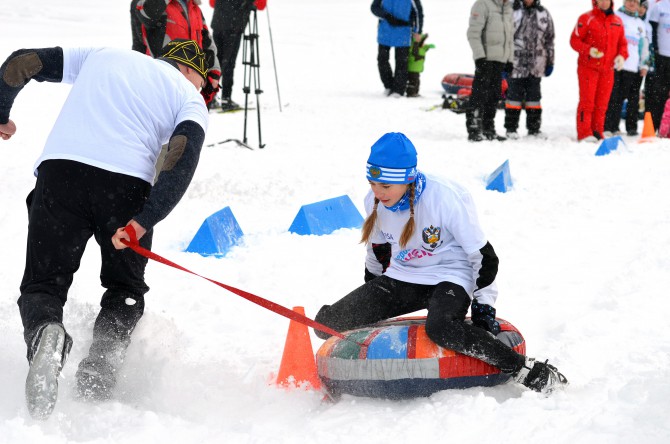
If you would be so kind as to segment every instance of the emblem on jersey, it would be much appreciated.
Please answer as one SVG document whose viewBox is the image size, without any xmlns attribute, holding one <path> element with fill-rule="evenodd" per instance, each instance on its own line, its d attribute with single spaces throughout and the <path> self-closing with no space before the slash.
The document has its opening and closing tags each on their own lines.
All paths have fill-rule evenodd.
<svg viewBox="0 0 670 444">
<path fill-rule="evenodd" d="M 425 227 L 422 232 L 422 237 L 425 244 L 429 244 L 422 246 L 425 250 L 432 252 L 444 242 L 441 239 L 441 227 L 433 227 L 432 225 L 429 227 Z"/>
</svg>

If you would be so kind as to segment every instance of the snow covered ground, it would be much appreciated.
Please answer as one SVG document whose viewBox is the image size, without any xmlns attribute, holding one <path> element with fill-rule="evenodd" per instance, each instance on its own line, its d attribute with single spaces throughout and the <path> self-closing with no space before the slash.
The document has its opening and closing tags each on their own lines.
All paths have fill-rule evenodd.
<svg viewBox="0 0 670 444">
<path fill-rule="evenodd" d="M 422 109 L 441 102 L 441 79 L 446 73 L 472 72 L 474 68 L 465 34 L 471 1 L 424 0 L 426 30 L 437 48 L 428 53 L 419 99 L 386 99 L 376 68 L 375 19 L 369 11 L 369 0 L 270 0 L 270 13 L 259 12 L 264 150 L 248 150 L 229 143 L 205 148 L 193 183 L 177 209 L 155 229 L 154 251 L 199 273 L 291 307 L 304 306 L 308 316 L 362 283 L 364 251 L 357 230 L 341 230 L 329 236 L 298 236 L 287 231 L 301 205 L 348 194 L 362 213 L 362 200 L 368 188 L 363 169 L 372 143 L 386 131 L 404 131 L 419 149 L 419 168 L 457 180 L 472 190 L 487 235 L 500 257 L 498 313 L 523 332 L 531 355 L 552 360 L 571 382 L 566 390 L 547 398 L 514 385 L 441 392 L 429 398 L 398 402 L 349 397 L 334 405 L 324 404 L 318 392 L 277 389 L 271 382 L 279 367 L 289 321 L 201 279 L 152 262 L 148 266 L 147 312 L 136 330 L 114 401 L 98 404 L 81 403 L 74 396 L 74 372 L 88 347 L 100 297 L 98 252 L 93 241 L 73 284 L 65 311 L 65 324 L 76 341 L 61 380 L 60 398 L 53 416 L 44 424 L 31 420 L 24 405 L 23 386 L 27 369 L 21 323 L 15 303 L 22 274 L 27 222 L 24 199 L 33 186 L 32 166 L 68 91 L 67 86 L 31 82 L 20 94 L 11 115 L 19 130 L 10 142 L 1 142 L 0 258 L 0 443 L 297 443 L 381 443 L 420 442 L 670 443 L 670 334 L 668 329 L 670 248 L 670 140 L 642 144 L 625 136 L 626 146 L 605 157 L 594 157 L 598 145 L 577 143 L 574 124 L 577 99 L 576 58 L 567 41 L 578 15 L 590 8 L 592 2 L 545 0 L 557 27 L 556 70 L 543 84 L 546 140 L 467 143 L 463 116 L 440 110 L 426 112 Z M 53 46 L 130 46 L 128 2 L 34 1 L 3 7 L 0 31 L 0 61 L 17 48 Z M 245 233 L 244 243 L 220 260 L 183 252 L 204 218 L 229 205 Z M 230 115 L 212 114 L 206 144 L 243 136 L 243 113 Z M 506 194 L 485 190 L 484 178 L 505 160 L 509 160 L 515 188 Z M 279 109 L 267 19 L 271 25 L 282 105 Z M 258 146 L 255 113 L 249 117 L 248 142 Z M 242 68 L 238 65 L 234 99 L 242 101 Z M 323 343 L 312 335 L 314 351 Z M 202 5 L 208 19 L 212 10 Z M 502 131 L 501 112 L 496 125 Z"/>
</svg>

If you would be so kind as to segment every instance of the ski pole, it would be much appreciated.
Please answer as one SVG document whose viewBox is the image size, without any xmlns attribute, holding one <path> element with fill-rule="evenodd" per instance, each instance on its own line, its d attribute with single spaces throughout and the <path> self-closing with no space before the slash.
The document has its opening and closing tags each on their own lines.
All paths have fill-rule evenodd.
<svg viewBox="0 0 670 444">
<path fill-rule="evenodd" d="M 278 100 L 279 108 L 280 112 L 282 112 L 282 107 L 281 103 L 279 86 L 278 79 L 276 64 L 273 42 L 269 12 L 269 8 L 266 4 L 267 17 L 269 33 L 271 48 L 275 78 L 276 83 Z"/>
</svg>

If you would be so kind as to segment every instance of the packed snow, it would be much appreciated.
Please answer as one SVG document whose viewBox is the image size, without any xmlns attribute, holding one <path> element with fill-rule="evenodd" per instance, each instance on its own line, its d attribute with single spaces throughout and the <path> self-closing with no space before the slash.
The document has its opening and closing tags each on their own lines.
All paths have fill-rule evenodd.
<svg viewBox="0 0 670 444">
<path fill-rule="evenodd" d="M 287 230 L 302 205 L 348 194 L 362 214 L 367 185 L 364 168 L 371 144 L 388 131 L 403 131 L 418 148 L 420 170 L 457 180 L 472 192 L 486 234 L 500 257 L 498 315 L 516 325 L 526 338 L 529 355 L 549 360 L 566 375 L 571 385 L 547 398 L 515 384 L 439 392 L 428 398 L 392 401 L 345 396 L 337 404 L 327 403 L 320 392 L 275 387 L 289 321 L 204 280 L 151 261 L 147 268 L 146 311 L 134 334 L 114 400 L 93 405 L 75 397 L 75 369 L 87 352 L 101 293 L 97 245 L 91 241 L 68 297 L 64 322 L 75 343 L 60 380 L 59 402 L 47 422 L 32 421 L 24 403 L 24 383 L 28 368 L 16 300 L 23 271 L 27 221 L 25 198 L 35 183 L 31 170 L 70 87 L 32 82 L 20 94 L 10 115 L 19 129 L 11 141 L 1 141 L 0 242 L 3 246 L 0 274 L 0 443 L 350 443 L 453 442 L 630 443 L 670 443 L 670 334 L 668 328 L 670 273 L 669 140 L 638 143 L 638 138 L 624 136 L 625 145 L 606 156 L 595 156 L 598 144 L 576 143 L 575 114 L 578 98 L 575 52 L 569 47 L 569 35 L 579 15 L 591 8 L 591 1 L 543 0 L 556 24 L 556 67 L 552 76 L 543 80 L 544 140 L 468 143 L 463 116 L 444 110 L 424 111 L 442 101 L 441 77 L 449 73 L 472 73 L 474 66 L 465 34 L 471 0 L 424 0 L 425 28 L 436 48 L 428 52 L 419 98 L 385 98 L 376 65 L 376 18 L 369 12 L 370 0 L 285 0 L 268 3 L 269 10 L 259 12 L 262 140 L 266 147 L 259 149 L 256 111 L 248 115 L 247 137 L 253 151 L 222 140 L 243 137 L 244 113 L 213 114 L 199 168 L 185 197 L 169 217 L 156 227 L 153 251 L 200 274 L 290 307 L 302 306 L 311 318 L 323 304 L 335 301 L 363 282 L 364 251 L 357 229 L 343 229 L 325 236 L 300 236 Z M 34 1 L 4 5 L 0 30 L 0 61 L 19 48 L 58 46 L 131 46 L 128 2 Z M 222 259 L 183 252 L 206 217 L 229 205 L 244 233 L 243 242 Z M 508 159 L 514 186 L 508 193 L 485 190 L 486 177 Z M 243 103 L 243 68 L 238 61 L 233 99 Z M 503 112 L 496 117 L 498 132 L 503 132 Z M 314 352 L 324 342 L 311 335 Z M 207 20 L 212 8 L 202 5 Z"/>
</svg>

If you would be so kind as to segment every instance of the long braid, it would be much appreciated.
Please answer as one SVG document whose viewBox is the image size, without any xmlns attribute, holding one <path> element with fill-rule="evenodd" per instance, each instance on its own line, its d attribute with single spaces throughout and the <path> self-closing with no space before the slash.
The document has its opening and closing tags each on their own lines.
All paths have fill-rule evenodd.
<svg viewBox="0 0 670 444">
<path fill-rule="evenodd" d="M 409 187 L 409 207 L 410 213 L 409 218 L 403 229 L 400 239 L 399 244 L 401 248 L 405 248 L 411 237 L 415 229 L 414 212 L 414 202 L 416 190 L 416 186 L 415 183 L 411 183 Z"/>
<path fill-rule="evenodd" d="M 367 244 L 371 235 L 373 229 L 376 223 L 377 217 L 377 210 L 380 200 L 376 198 L 374 200 L 374 205 L 372 211 L 369 215 L 364 222 L 362 229 L 362 235 L 360 243 Z"/>
</svg>

